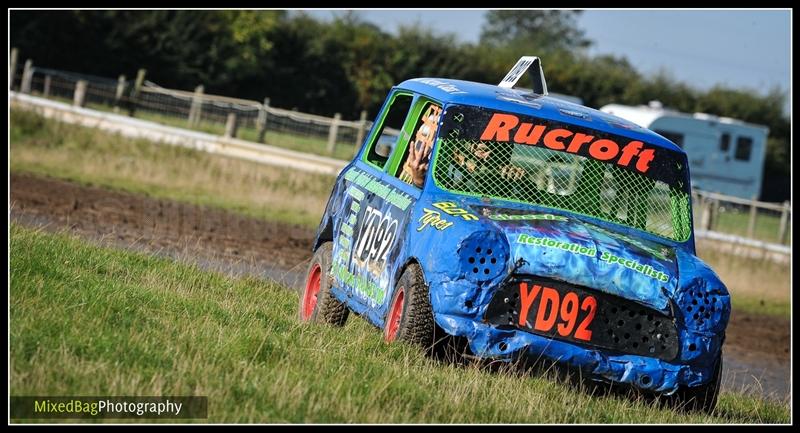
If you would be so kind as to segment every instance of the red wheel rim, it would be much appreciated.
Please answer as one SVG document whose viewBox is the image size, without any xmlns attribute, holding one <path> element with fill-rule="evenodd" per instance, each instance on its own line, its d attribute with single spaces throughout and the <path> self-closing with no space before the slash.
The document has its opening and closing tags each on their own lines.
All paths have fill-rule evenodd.
<svg viewBox="0 0 800 433">
<path fill-rule="evenodd" d="M 404 297 L 404 287 L 400 287 L 391 307 L 386 326 L 385 339 L 387 342 L 391 342 L 396 339 L 399 329 L 403 311 Z"/>
<path fill-rule="evenodd" d="M 320 288 L 321 274 L 321 269 L 319 264 L 315 264 L 310 271 L 307 279 L 302 308 L 302 319 L 306 321 L 309 320 L 317 303 L 317 299 Z"/>
</svg>

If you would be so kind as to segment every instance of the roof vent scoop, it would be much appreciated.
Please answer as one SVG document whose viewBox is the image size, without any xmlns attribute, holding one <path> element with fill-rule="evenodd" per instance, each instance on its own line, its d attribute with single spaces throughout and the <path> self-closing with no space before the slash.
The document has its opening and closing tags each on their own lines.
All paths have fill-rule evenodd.
<svg viewBox="0 0 800 433">
<path fill-rule="evenodd" d="M 530 72 L 532 80 L 532 89 L 534 93 L 544 96 L 548 94 L 545 78 L 540 59 L 534 56 L 523 56 L 518 61 L 497 86 L 507 88 L 513 88 L 517 82 L 526 71 L 533 66 Z"/>
</svg>

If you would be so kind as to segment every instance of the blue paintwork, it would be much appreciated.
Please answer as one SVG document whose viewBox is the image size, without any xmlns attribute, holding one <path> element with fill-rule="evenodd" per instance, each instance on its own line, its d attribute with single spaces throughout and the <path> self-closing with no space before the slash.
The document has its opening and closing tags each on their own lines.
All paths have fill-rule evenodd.
<svg viewBox="0 0 800 433">
<path fill-rule="evenodd" d="M 333 241 L 333 295 L 376 326 L 383 327 L 396 282 L 409 262 L 420 264 L 428 286 L 436 323 L 448 334 L 467 337 L 471 350 L 480 356 L 508 360 L 521 352 L 563 361 L 593 373 L 597 379 L 625 383 L 668 394 L 683 386 L 696 386 L 708 382 L 721 348 L 730 312 L 730 299 L 725 286 L 709 267 L 695 256 L 693 237 L 682 243 L 589 217 L 538 206 L 458 195 L 438 189 L 429 172 L 422 191 L 360 160 L 363 149 L 338 177 L 319 228 L 314 248 L 326 241 Z M 499 329 L 481 320 L 495 290 L 512 272 L 556 279 L 622 297 L 673 316 L 680 334 L 681 350 L 672 363 L 649 357 L 620 354 L 541 336 L 521 330 Z M 397 87 L 446 103 L 473 104 L 500 110 L 530 114 L 523 104 L 496 98 L 499 92 L 510 92 L 495 86 L 438 78 L 434 85 L 410 79 Z M 535 115 L 615 133 L 681 152 L 678 148 L 656 134 L 640 128 L 613 127 L 626 122 L 591 109 L 541 97 Z M 583 253 L 520 242 L 520 236 L 549 239 L 577 244 Z M 488 263 L 476 273 L 467 258 L 480 245 L 493 249 L 494 264 Z M 608 252 L 664 275 L 656 278 L 618 264 L 609 264 L 601 259 Z M 488 217 L 497 213 L 551 215 L 545 219 L 499 221 Z M 449 215 L 434 203 L 449 202 L 469 215 Z M 437 213 L 444 227 L 423 226 L 424 218 Z M 586 112 L 591 120 L 562 113 L 563 109 Z M 709 316 L 696 321 L 697 308 L 704 305 Z"/>
<path fill-rule="evenodd" d="M 525 115 L 529 115 L 544 119 L 564 122 L 605 132 L 623 135 L 635 140 L 642 140 L 652 145 L 683 153 L 680 148 L 662 136 L 648 129 L 641 127 L 630 121 L 591 108 L 555 98 L 544 96 L 537 97 L 532 100 L 527 100 L 514 90 L 501 88 L 494 85 L 442 78 L 417 78 L 402 82 L 395 88 L 407 90 L 425 95 L 444 104 L 459 104 L 476 106 Z M 566 113 L 583 114 L 583 116 L 570 115 Z M 453 89 L 448 92 L 442 89 Z"/>
</svg>

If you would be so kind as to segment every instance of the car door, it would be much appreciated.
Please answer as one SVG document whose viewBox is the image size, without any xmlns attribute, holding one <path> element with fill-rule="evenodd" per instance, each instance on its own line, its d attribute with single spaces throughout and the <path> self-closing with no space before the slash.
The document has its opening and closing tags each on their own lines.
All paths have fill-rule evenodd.
<svg viewBox="0 0 800 433">
<path fill-rule="evenodd" d="M 332 269 L 336 291 L 342 293 L 349 307 L 375 324 L 380 325 L 394 277 L 401 253 L 408 217 L 419 194 L 419 190 L 387 174 L 396 153 L 408 143 L 410 133 L 407 123 L 414 113 L 415 94 L 396 89 L 389 96 L 364 146 L 354 162 L 343 175 L 343 192 L 334 237 Z"/>
</svg>

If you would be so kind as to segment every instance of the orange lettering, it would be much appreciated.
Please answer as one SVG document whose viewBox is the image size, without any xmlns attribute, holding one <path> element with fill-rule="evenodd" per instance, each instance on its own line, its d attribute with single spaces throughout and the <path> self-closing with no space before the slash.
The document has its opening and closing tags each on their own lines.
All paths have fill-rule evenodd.
<svg viewBox="0 0 800 433">
<path fill-rule="evenodd" d="M 534 126 L 529 123 L 522 123 L 519 128 L 514 137 L 514 142 L 522 144 L 534 145 L 538 143 L 542 135 L 546 128 L 544 125 L 538 125 Z"/>
<path fill-rule="evenodd" d="M 513 115 L 494 113 L 487 126 L 479 139 L 485 141 L 509 141 L 510 133 L 511 130 L 518 125 L 519 119 Z"/>
<path fill-rule="evenodd" d="M 619 152 L 619 146 L 614 141 L 606 139 L 601 139 L 594 142 L 590 145 L 589 152 L 590 156 L 598 160 L 605 161 L 616 157 Z"/>
<path fill-rule="evenodd" d="M 589 311 L 588 315 L 584 319 L 575 332 L 574 338 L 586 341 L 590 341 L 592 336 L 593 331 L 588 329 L 595 316 L 597 307 L 597 302 L 595 298 L 590 296 L 583 300 L 581 307 L 582 311 Z"/>
<path fill-rule="evenodd" d="M 573 153 L 577 153 L 580 149 L 581 146 L 591 141 L 595 137 L 593 136 L 580 133 L 576 133 L 572 139 L 567 149 L 568 152 Z"/>
<path fill-rule="evenodd" d="M 624 166 L 628 166 L 633 156 L 637 154 L 641 150 L 643 143 L 640 141 L 631 141 L 624 147 L 622 151 L 622 155 L 619 160 L 617 164 Z"/>
<path fill-rule="evenodd" d="M 639 158 L 636 164 L 636 169 L 645 174 L 649 169 L 649 163 L 653 160 L 654 156 L 654 149 L 648 149 L 643 151 L 639 154 Z"/>
<path fill-rule="evenodd" d="M 559 304 L 559 297 L 558 293 L 555 289 L 544 287 L 542 294 L 542 298 L 539 304 L 538 312 L 535 324 L 534 329 L 541 331 L 547 331 L 551 329 L 555 323 L 558 314 Z M 549 317 L 545 318 L 545 315 L 549 312 Z"/>
<path fill-rule="evenodd" d="M 542 286 L 536 285 L 533 286 L 530 292 L 528 292 L 528 287 L 527 283 L 522 282 L 524 283 L 520 283 L 521 309 L 519 319 L 519 326 L 526 326 L 526 321 L 530 306 L 537 296 Z"/>
<path fill-rule="evenodd" d="M 544 138 L 544 145 L 549 148 L 555 150 L 564 150 L 565 146 L 563 142 L 559 141 L 558 139 L 566 138 L 573 134 L 571 131 L 564 129 L 556 129 L 547 133 Z"/>
</svg>

